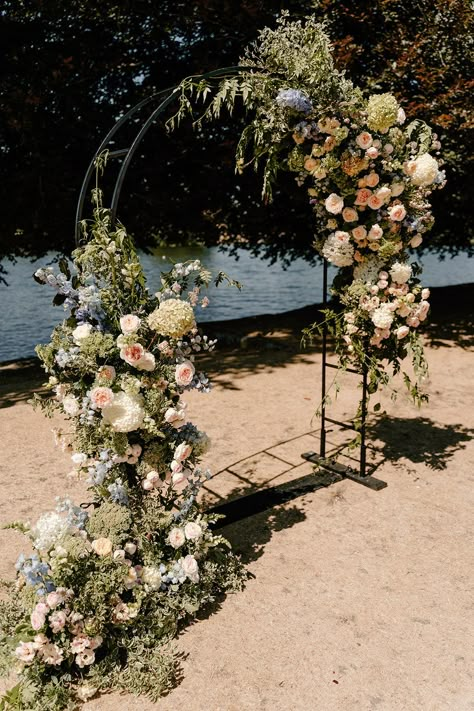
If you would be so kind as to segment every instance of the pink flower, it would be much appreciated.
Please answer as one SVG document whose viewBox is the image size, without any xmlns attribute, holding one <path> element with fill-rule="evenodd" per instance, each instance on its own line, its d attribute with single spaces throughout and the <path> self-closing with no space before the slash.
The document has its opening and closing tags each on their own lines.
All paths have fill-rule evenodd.
<svg viewBox="0 0 474 711">
<path fill-rule="evenodd" d="M 46 619 L 46 615 L 49 610 L 48 606 L 43 604 L 44 603 L 39 603 L 35 608 L 31 614 L 30 621 L 31 619 L 31 624 L 34 630 L 39 630 L 45 625 Z"/>
<path fill-rule="evenodd" d="M 65 626 L 67 618 L 67 613 L 63 610 L 59 610 L 61 611 L 56 611 L 51 614 L 49 618 L 49 624 L 53 632 L 53 633 L 57 633 L 61 631 Z"/>
<path fill-rule="evenodd" d="M 416 234 L 410 241 L 410 243 L 409 243 L 412 248 L 416 248 L 421 245 L 422 241 L 423 243 L 423 239 L 420 234 Z"/>
<path fill-rule="evenodd" d="M 423 288 L 421 294 L 422 301 L 423 300 L 427 300 L 430 296 L 430 289 L 426 288 Z"/>
<path fill-rule="evenodd" d="M 370 146 L 366 152 L 366 154 L 369 158 L 373 159 L 377 158 L 379 154 L 379 150 L 374 146 Z"/>
<path fill-rule="evenodd" d="M 62 663 L 63 659 L 63 653 L 61 649 L 57 645 L 52 643 L 48 643 L 43 646 L 40 651 L 43 661 L 47 664 L 58 666 Z"/>
<path fill-rule="evenodd" d="M 356 142 L 359 147 L 363 149 L 367 149 L 371 146 L 373 141 L 372 136 L 369 132 L 365 131 L 362 131 L 356 138 Z"/>
<path fill-rule="evenodd" d="M 190 385 L 194 377 L 195 371 L 194 365 L 188 360 L 184 361 L 184 362 L 177 365 L 175 371 L 175 377 L 177 385 L 184 387 Z"/>
<path fill-rule="evenodd" d="M 380 209 L 381 208 L 383 204 L 383 200 L 381 198 L 378 194 L 372 194 L 369 198 L 367 203 L 370 208 L 376 210 Z"/>
<path fill-rule="evenodd" d="M 348 222 L 354 222 L 358 220 L 358 214 L 356 210 L 352 208 L 348 207 L 345 207 L 342 212 L 342 216 L 345 221 Z"/>
<path fill-rule="evenodd" d="M 180 484 L 186 480 L 186 477 L 185 472 L 188 470 L 182 470 L 174 472 L 172 475 L 172 482 L 173 486 L 176 486 Z"/>
<path fill-rule="evenodd" d="M 353 234 L 355 240 L 359 241 L 365 239 L 367 236 L 367 231 L 365 227 L 363 226 L 358 226 L 352 230 L 352 234 Z"/>
<path fill-rule="evenodd" d="M 106 387 L 96 387 L 91 390 L 90 395 L 91 400 L 95 407 L 101 409 L 107 406 L 112 404 L 114 397 L 114 393 L 110 388 Z"/>
<path fill-rule="evenodd" d="M 356 196 L 355 204 L 358 205 L 365 205 L 369 202 L 368 201 L 372 194 L 371 190 L 366 188 L 362 188 L 357 191 Z"/>
<path fill-rule="evenodd" d="M 176 549 L 182 546 L 185 542 L 186 538 L 183 529 L 176 527 L 171 529 L 169 533 L 168 540 L 171 546 Z"/>
<path fill-rule="evenodd" d="M 388 212 L 389 216 L 392 221 L 401 221 L 405 218 L 406 214 L 406 210 L 403 204 L 399 203 L 388 208 Z"/>
<path fill-rule="evenodd" d="M 400 326 L 396 331 L 396 335 L 398 340 L 405 338 L 405 337 L 409 334 L 410 330 L 408 326 Z"/>
<path fill-rule="evenodd" d="M 120 326 L 123 334 L 126 335 L 137 332 L 141 324 L 141 320 L 138 316 L 131 314 L 126 314 L 120 318 Z"/>
<path fill-rule="evenodd" d="M 365 177 L 365 182 L 368 187 L 372 188 L 376 186 L 379 182 L 380 179 L 378 174 L 374 172 L 371 172 L 370 174 Z"/>
<path fill-rule="evenodd" d="M 379 224 L 378 225 L 377 223 L 373 225 L 369 231 L 368 235 L 368 239 L 371 240 L 376 240 L 380 239 L 383 234 L 383 231 Z"/>
<path fill-rule="evenodd" d="M 29 664 L 34 660 L 36 652 L 36 648 L 34 643 L 28 642 L 20 642 L 14 653 L 19 660 L 25 664 Z"/>
<path fill-rule="evenodd" d="M 91 649 L 86 651 L 82 652 L 76 656 L 76 663 L 81 669 L 85 666 L 89 666 L 93 664 L 95 660 L 95 653 Z"/>
<path fill-rule="evenodd" d="M 202 528 L 198 523 L 194 522 L 189 522 L 185 525 L 184 532 L 187 540 L 196 540 L 202 536 Z"/>
<path fill-rule="evenodd" d="M 420 325 L 420 320 L 414 316 L 409 316 L 406 320 L 407 325 L 411 327 L 416 328 Z"/>
<path fill-rule="evenodd" d="M 342 212 L 344 206 L 344 202 L 343 198 L 332 192 L 325 200 L 325 204 L 326 210 L 332 214 L 338 214 Z"/>
<path fill-rule="evenodd" d="M 139 361 L 143 358 L 145 351 L 142 345 L 137 343 L 132 344 L 124 346 L 120 351 L 120 357 L 126 362 L 130 365 L 136 366 Z"/>
<path fill-rule="evenodd" d="M 184 572 L 187 576 L 192 582 L 199 582 L 199 575 L 198 571 L 199 569 L 198 564 L 196 560 L 193 555 L 188 555 L 183 559 L 181 559 L 181 565 Z"/>
<path fill-rule="evenodd" d="M 100 367 L 98 373 L 98 377 L 111 382 L 115 379 L 116 375 L 116 371 L 114 367 L 109 365 L 105 365 Z"/>
<path fill-rule="evenodd" d="M 174 454 L 174 459 L 178 462 L 182 462 L 186 460 L 191 454 L 193 449 L 192 445 L 185 442 L 181 442 L 177 447 Z"/>
<path fill-rule="evenodd" d="M 383 186 L 377 191 L 377 195 L 381 200 L 385 202 L 391 197 L 392 193 L 391 188 L 387 187 L 388 186 Z"/>
</svg>

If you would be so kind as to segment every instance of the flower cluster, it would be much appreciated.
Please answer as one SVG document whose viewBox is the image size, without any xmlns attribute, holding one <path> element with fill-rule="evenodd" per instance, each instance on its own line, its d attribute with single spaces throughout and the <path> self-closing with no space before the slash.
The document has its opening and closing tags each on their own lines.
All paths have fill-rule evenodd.
<svg viewBox="0 0 474 711">
<path fill-rule="evenodd" d="M 196 498 L 208 474 L 197 466 L 210 441 L 188 419 L 183 393 L 191 389 L 208 390 L 208 378 L 196 370 L 195 355 L 215 346 L 196 326 L 195 307 L 206 307 L 209 301 L 199 293 L 211 278 L 198 261 L 177 265 L 162 277 L 162 289 L 150 297 L 132 244 L 122 227 L 112 232 L 107 211 L 97 208 L 89 242 L 75 251 L 73 265 L 62 260 L 58 276 L 50 268 L 37 271 L 35 279 L 56 289 L 55 303 L 63 302 L 69 310 L 68 318 L 53 331 L 51 342 L 36 349 L 49 376 L 50 397 L 39 402 L 49 415 L 55 409 L 70 421 L 69 434 L 58 437 L 63 447 L 71 451 L 72 475 L 86 482 L 94 502 L 79 507 L 67 498 L 58 498 L 56 510 L 42 514 L 34 525 L 12 524 L 28 535 L 35 552 L 28 558 L 21 554 L 17 563 L 17 579 L 3 627 L 20 680 L 19 703 L 24 689 L 31 709 L 62 709 L 97 692 L 114 686 L 158 697 L 169 685 L 175 665 L 162 648 L 174 635 L 179 624 L 222 591 L 240 588 L 243 578 L 241 566 L 230 550 L 227 541 L 211 530 L 217 516 L 203 514 Z M 155 666 L 149 665 L 146 680 L 140 670 L 149 649 L 154 649 Z M 22 622 L 19 627 L 9 625 L 12 608 Z M 127 650 L 119 659 L 118 650 Z"/>
</svg>

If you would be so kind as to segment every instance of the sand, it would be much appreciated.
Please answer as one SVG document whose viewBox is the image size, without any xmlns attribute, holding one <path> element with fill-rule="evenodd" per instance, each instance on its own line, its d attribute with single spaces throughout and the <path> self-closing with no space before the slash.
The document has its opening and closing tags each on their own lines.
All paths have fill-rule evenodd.
<svg viewBox="0 0 474 711">
<path fill-rule="evenodd" d="M 474 455 L 471 443 L 473 421 L 471 329 L 468 308 L 473 286 L 436 290 L 434 298 L 436 320 L 425 334 L 430 368 L 430 405 L 418 411 L 402 393 L 394 404 L 387 393 L 380 400 L 386 416 L 371 416 L 371 461 L 377 468 L 375 475 L 389 485 L 377 493 L 347 479 L 230 525 L 223 530 L 247 564 L 251 576 L 243 592 L 233 595 L 183 632 L 176 644 L 183 657 L 183 681 L 156 705 L 144 699 L 114 694 L 89 702 L 86 711 L 170 711 L 182 708 L 192 711 L 459 711 L 474 709 L 474 686 L 472 678 L 472 514 Z M 300 458 L 302 452 L 319 447 L 318 419 L 313 417 L 320 400 L 320 343 L 302 353 L 299 349 L 299 328 L 314 316 L 315 309 L 212 326 L 224 345 L 206 365 L 215 383 L 210 395 L 191 394 L 188 398 L 192 419 L 211 436 L 213 445 L 207 461 L 215 473 L 204 494 L 210 505 L 311 474 L 312 466 Z M 52 445 L 51 422 L 32 410 L 26 401 L 42 381 L 35 362 L 24 361 L 0 367 L 2 406 L 0 410 L 2 495 L 0 522 L 30 518 L 53 506 L 55 496 L 66 492 L 84 501 L 82 486 L 65 479 L 69 457 Z M 1 531 L 1 575 L 9 578 L 23 542 L 18 533 Z M 331 410 L 339 418 L 349 418 L 358 397 L 356 376 L 345 375 L 342 392 Z M 329 434 L 332 444 L 342 440 L 336 429 Z"/>
</svg>

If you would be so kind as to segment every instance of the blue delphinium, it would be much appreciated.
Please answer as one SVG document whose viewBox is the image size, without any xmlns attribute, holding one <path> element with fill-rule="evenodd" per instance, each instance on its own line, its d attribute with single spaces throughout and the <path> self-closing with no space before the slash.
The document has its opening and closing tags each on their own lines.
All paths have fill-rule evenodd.
<svg viewBox="0 0 474 711">
<path fill-rule="evenodd" d="M 27 558 L 22 552 L 17 560 L 15 567 L 17 571 L 23 575 L 27 584 L 31 586 L 39 586 L 37 590 L 37 595 L 43 595 L 56 589 L 51 579 L 48 578 L 50 571 L 48 564 L 42 562 L 37 554 L 33 554 Z"/>
<path fill-rule="evenodd" d="M 129 501 L 128 496 L 126 489 L 123 484 L 122 479 L 118 478 L 114 482 L 107 487 L 110 494 L 110 497 L 113 502 L 121 505 L 128 506 Z"/>
<path fill-rule="evenodd" d="M 282 108 L 289 108 L 299 112 L 307 114 L 311 112 L 313 108 L 312 104 L 308 97 L 302 92 L 296 89 L 281 89 L 276 98 L 276 103 Z"/>
</svg>

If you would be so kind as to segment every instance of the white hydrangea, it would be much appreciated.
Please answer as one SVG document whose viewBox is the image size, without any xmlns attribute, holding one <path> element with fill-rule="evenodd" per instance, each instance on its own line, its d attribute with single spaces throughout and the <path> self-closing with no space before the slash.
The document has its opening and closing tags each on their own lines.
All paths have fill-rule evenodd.
<svg viewBox="0 0 474 711">
<path fill-rule="evenodd" d="M 56 512 L 48 512 L 39 518 L 31 533 L 35 536 L 34 547 L 40 550 L 49 550 L 69 531 L 69 525 L 66 519 Z"/>
<path fill-rule="evenodd" d="M 410 265 L 405 263 L 395 262 L 392 266 L 390 270 L 390 275 L 393 281 L 399 284 L 403 284 L 408 281 L 412 274 L 412 269 Z"/>
<path fill-rule="evenodd" d="M 342 231 L 338 231 L 335 233 L 330 235 L 325 242 L 322 249 L 322 253 L 326 260 L 339 267 L 343 267 L 353 265 L 354 246 L 351 244 L 349 234 Z"/>
<path fill-rule="evenodd" d="M 115 394 L 113 402 L 102 409 L 102 414 L 104 421 L 111 425 L 112 429 L 117 432 L 130 432 L 139 428 L 143 423 L 145 413 L 144 406 L 144 399 L 142 395 L 122 391 Z"/>
<path fill-rule="evenodd" d="M 420 156 L 410 163 L 409 172 L 413 184 L 419 186 L 427 186 L 432 184 L 437 178 L 439 168 L 438 163 L 428 152 Z"/>
<path fill-rule="evenodd" d="M 162 581 L 161 573 L 158 567 L 152 566 L 144 566 L 142 573 L 142 581 L 149 589 L 156 590 L 160 588 Z"/>
<path fill-rule="evenodd" d="M 359 280 L 369 284 L 373 284 L 377 282 L 379 278 L 378 275 L 382 267 L 382 262 L 375 255 L 369 258 L 364 262 L 356 265 L 353 275 L 355 280 Z"/>
<path fill-rule="evenodd" d="M 148 323 L 150 328 L 162 335 L 178 339 L 182 337 L 192 329 L 195 325 L 195 318 L 193 308 L 188 302 L 177 299 L 170 298 L 160 304 L 148 317 Z"/>
<path fill-rule="evenodd" d="M 388 329 L 391 327 L 393 320 L 393 312 L 389 304 L 383 303 L 377 308 L 373 311 L 371 317 L 374 324 L 377 328 L 384 329 Z"/>
</svg>

